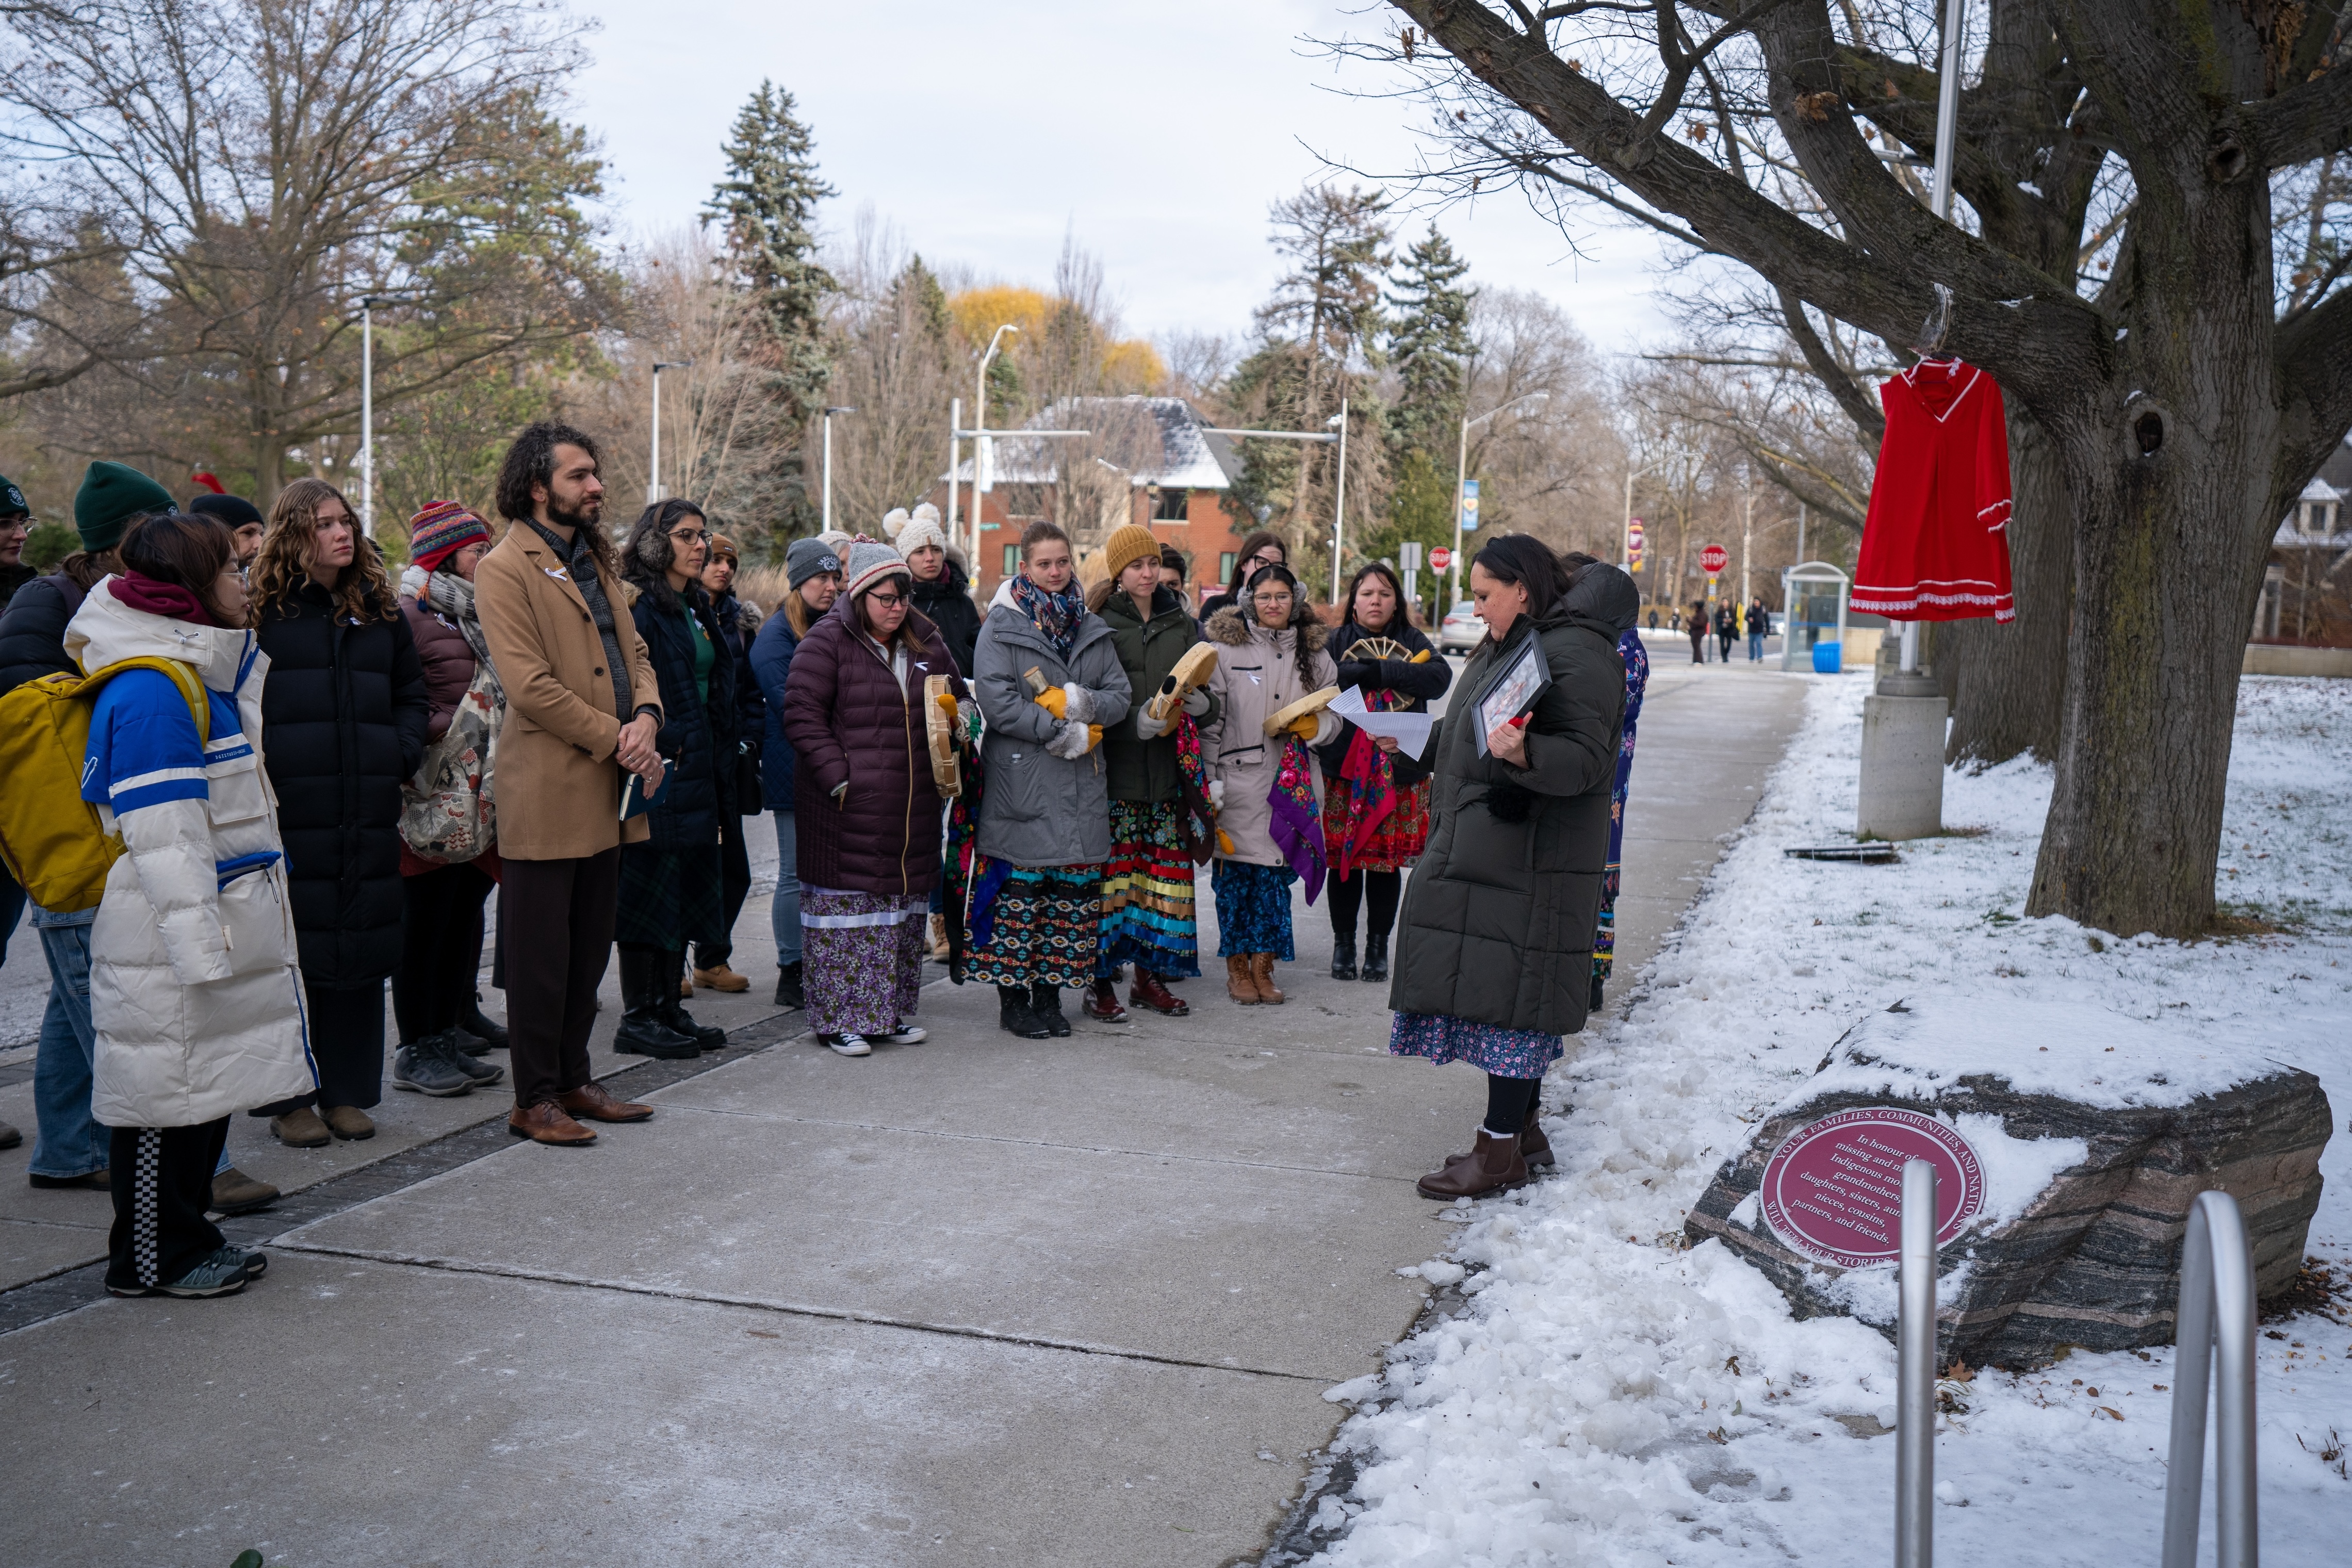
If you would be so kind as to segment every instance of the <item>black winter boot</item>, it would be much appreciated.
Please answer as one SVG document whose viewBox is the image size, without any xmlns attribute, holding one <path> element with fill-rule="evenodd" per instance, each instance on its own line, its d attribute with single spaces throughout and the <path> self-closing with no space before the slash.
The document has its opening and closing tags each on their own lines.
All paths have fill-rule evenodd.
<svg viewBox="0 0 2352 1568">
<path fill-rule="evenodd" d="M 671 1031 L 698 1041 L 699 1049 L 709 1052 L 723 1049 L 726 1042 L 726 1031 L 715 1026 L 698 1025 L 682 1005 L 679 985 L 685 976 L 686 951 L 681 949 L 663 952 L 662 957 L 667 968 L 667 984 L 662 989 L 661 1020 Z"/>
<path fill-rule="evenodd" d="M 1366 939 L 1360 978 L 1367 982 L 1385 982 L 1389 977 L 1389 934 L 1385 932 L 1370 934 Z"/>
<path fill-rule="evenodd" d="M 795 962 L 779 966 L 773 1005 L 789 1009 L 803 1009 L 805 1005 L 803 987 L 803 962 Z"/>
<path fill-rule="evenodd" d="M 1602 1012 L 1604 1005 L 1604 980 L 1596 973 L 1591 978 L 1589 1004 L 1589 1015 L 1598 1015 Z"/>
<path fill-rule="evenodd" d="M 458 1028 L 471 1039 L 461 1043 L 461 1047 L 467 1055 L 478 1057 L 488 1050 L 509 1048 L 509 1037 L 507 1026 L 489 1019 L 482 1011 L 478 989 L 471 993 L 458 1021 Z"/>
<path fill-rule="evenodd" d="M 1022 1038 L 1037 1039 L 1050 1037 L 1053 1033 L 1049 1026 L 1038 1018 L 1030 1006 L 1028 991 L 1023 986 L 1001 984 L 997 986 L 1000 997 L 1000 1027 Z"/>
<path fill-rule="evenodd" d="M 676 1006 L 677 972 L 670 954 L 656 948 L 632 943 L 619 945 L 619 964 L 625 1009 L 614 1037 L 615 1051 L 672 1060 L 698 1058 L 702 1048 L 699 1041 L 677 1032 L 665 1024 L 662 1009 L 666 991 L 669 1005 Z"/>
<path fill-rule="evenodd" d="M 1069 1022 L 1062 1011 L 1058 986 L 1037 983 L 1031 987 L 1030 1006 L 1038 1022 L 1045 1026 L 1053 1037 L 1067 1037 L 1072 1032 Z"/>
<path fill-rule="evenodd" d="M 1335 932 L 1330 973 L 1335 980 L 1352 981 L 1358 978 L 1354 935 L 1351 931 L 1344 934 Z"/>
</svg>

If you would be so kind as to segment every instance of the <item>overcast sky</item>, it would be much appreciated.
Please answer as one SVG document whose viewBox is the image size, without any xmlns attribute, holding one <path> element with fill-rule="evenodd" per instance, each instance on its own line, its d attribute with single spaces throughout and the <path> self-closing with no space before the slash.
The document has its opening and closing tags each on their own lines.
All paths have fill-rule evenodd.
<svg viewBox="0 0 2352 1568">
<path fill-rule="evenodd" d="M 579 0 L 602 24 L 575 109 L 605 141 L 620 229 L 640 236 L 689 222 L 720 173 L 720 144 L 738 109 L 764 76 L 793 92 L 836 198 L 825 204 L 824 222 L 843 233 L 867 203 L 927 258 L 970 267 L 981 279 L 1046 286 L 1066 231 L 1101 258 L 1130 335 L 1188 331 L 1244 334 L 1278 270 L 1266 239 L 1266 205 L 1324 171 L 1318 153 L 1371 171 L 1402 171 L 1413 163 L 1415 106 L 1346 96 L 1392 85 L 1375 68 L 1322 58 L 1302 37 L 1394 29 L 1383 6 L 1351 16 L 1330 0 L 1025 1 L 1011 5 L 751 3 L 747 0 Z M 1649 300 L 1656 247 L 1641 236 L 1595 225 L 1570 240 L 1511 194 L 1435 216 L 1473 267 L 1473 281 L 1538 290 L 1565 307 L 1599 347 L 1622 350 L 1664 331 Z M 1426 218 L 1402 219 L 1416 237 Z"/>
</svg>

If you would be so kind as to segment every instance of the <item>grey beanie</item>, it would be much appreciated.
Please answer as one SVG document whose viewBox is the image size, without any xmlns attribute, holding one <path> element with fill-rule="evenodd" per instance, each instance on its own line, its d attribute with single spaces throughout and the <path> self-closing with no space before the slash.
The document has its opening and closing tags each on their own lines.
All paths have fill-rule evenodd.
<svg viewBox="0 0 2352 1568">
<path fill-rule="evenodd" d="M 787 550 L 786 570 L 789 585 L 795 590 L 812 576 L 826 574 L 842 574 L 844 564 L 832 547 L 819 538 L 803 538 L 793 542 Z"/>
<path fill-rule="evenodd" d="M 849 547 L 844 591 L 854 598 L 877 585 L 883 578 L 892 575 L 911 576 L 910 569 L 897 549 L 890 544 L 860 538 Z"/>
</svg>

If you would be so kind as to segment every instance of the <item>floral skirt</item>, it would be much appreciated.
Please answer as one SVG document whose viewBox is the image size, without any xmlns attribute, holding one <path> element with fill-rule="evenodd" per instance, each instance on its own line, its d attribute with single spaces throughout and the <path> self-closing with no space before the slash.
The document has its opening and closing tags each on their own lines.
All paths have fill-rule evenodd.
<svg viewBox="0 0 2352 1568">
<path fill-rule="evenodd" d="M 993 931 L 988 943 L 970 953 L 966 973 L 968 980 L 998 985 L 1084 987 L 1093 980 L 1102 923 L 1105 865 L 1082 865 L 1011 869 L 993 902 Z"/>
<path fill-rule="evenodd" d="M 918 1013 L 926 932 L 927 898 L 818 889 L 803 884 L 801 893 L 804 991 L 809 1026 L 821 1034 L 884 1034 Z"/>
<path fill-rule="evenodd" d="M 1181 802 L 1157 804 L 1113 800 L 1109 805 L 1113 847 L 1102 889 L 1101 936 L 1095 973 L 1108 977 L 1128 963 L 1169 979 L 1199 977 L 1195 913 L 1194 867 L 1185 849 Z"/>
<path fill-rule="evenodd" d="M 1398 1012 L 1393 1016 L 1390 1050 L 1392 1055 L 1422 1057 L 1438 1064 L 1464 1060 L 1493 1075 L 1517 1079 L 1541 1078 L 1549 1066 L 1564 1055 L 1563 1037 L 1533 1031 L 1517 1030 L 1454 1016 Z"/>
<path fill-rule="evenodd" d="M 1430 826 L 1428 816 L 1428 781 L 1424 780 L 1395 792 L 1393 808 L 1379 824 L 1360 851 L 1349 855 L 1349 870 L 1396 871 L 1409 868 L 1425 848 Z M 1346 780 L 1328 780 L 1323 821 L 1326 847 L 1336 875 L 1348 833 L 1349 791 Z"/>
<path fill-rule="evenodd" d="M 1220 958 L 1266 952 L 1282 961 L 1294 961 L 1290 886 L 1298 876 L 1288 865 L 1266 866 L 1221 858 L 1215 862 L 1213 879 L 1220 931 Z"/>
</svg>

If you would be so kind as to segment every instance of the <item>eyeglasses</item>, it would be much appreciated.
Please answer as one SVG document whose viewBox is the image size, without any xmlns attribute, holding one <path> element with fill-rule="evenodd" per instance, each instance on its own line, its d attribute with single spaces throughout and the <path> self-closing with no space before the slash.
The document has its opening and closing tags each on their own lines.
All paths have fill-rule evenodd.
<svg viewBox="0 0 2352 1568">
<path fill-rule="evenodd" d="M 1253 602 L 1262 605 L 1271 606 L 1280 605 L 1288 605 L 1294 596 L 1286 591 L 1269 593 L 1262 592 L 1253 595 Z"/>
<path fill-rule="evenodd" d="M 908 603 L 908 596 L 903 594 L 886 594 L 879 592 L 874 592 L 866 595 L 869 602 L 876 605 L 886 608 L 893 608 Z"/>
<path fill-rule="evenodd" d="M 667 536 L 682 543 L 689 545 L 699 542 L 707 543 L 711 537 L 710 533 L 701 530 L 687 529 L 672 531 Z"/>
</svg>

